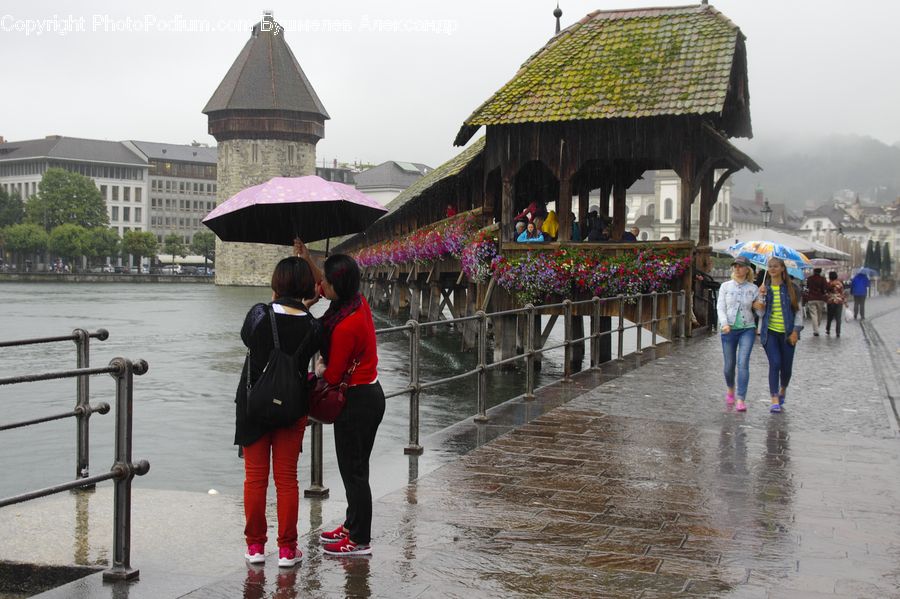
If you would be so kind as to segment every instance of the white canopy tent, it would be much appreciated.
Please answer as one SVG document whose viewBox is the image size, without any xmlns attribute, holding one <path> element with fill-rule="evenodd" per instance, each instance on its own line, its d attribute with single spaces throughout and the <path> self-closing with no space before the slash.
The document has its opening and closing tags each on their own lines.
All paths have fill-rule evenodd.
<svg viewBox="0 0 900 599">
<path fill-rule="evenodd" d="M 744 232 L 733 237 L 722 240 L 712 245 L 713 252 L 728 254 L 728 248 L 736 244 L 754 240 L 767 241 L 784 245 L 801 252 L 810 257 L 827 258 L 838 260 L 850 260 L 850 254 L 823 244 L 766 228 L 762 228 Z"/>
</svg>

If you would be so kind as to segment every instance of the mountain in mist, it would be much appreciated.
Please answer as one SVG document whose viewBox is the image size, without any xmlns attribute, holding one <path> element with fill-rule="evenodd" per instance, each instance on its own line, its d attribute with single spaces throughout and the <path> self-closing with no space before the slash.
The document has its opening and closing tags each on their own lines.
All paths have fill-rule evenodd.
<svg viewBox="0 0 900 599">
<path fill-rule="evenodd" d="M 757 185 L 762 187 L 767 198 L 774 203 L 783 203 L 797 210 L 826 202 L 838 191 L 848 189 L 858 193 L 861 199 L 873 201 L 881 204 L 892 202 L 900 195 L 900 141 L 891 146 L 870 137 L 852 135 L 830 135 L 813 140 L 773 142 L 770 137 L 765 141 L 752 141 L 739 144 L 742 150 L 749 154 L 763 169 L 759 174 L 742 171 L 735 175 L 733 193 L 736 198 L 752 199 Z"/>
</svg>

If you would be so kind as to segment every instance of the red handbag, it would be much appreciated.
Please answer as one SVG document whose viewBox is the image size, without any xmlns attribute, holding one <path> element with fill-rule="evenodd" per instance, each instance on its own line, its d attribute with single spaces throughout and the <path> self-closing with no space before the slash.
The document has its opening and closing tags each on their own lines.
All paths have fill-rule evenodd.
<svg viewBox="0 0 900 599">
<path fill-rule="evenodd" d="M 359 364 L 359 360 L 354 360 L 338 385 L 329 385 L 324 378 L 317 378 L 315 385 L 309 392 L 309 418 L 324 424 L 332 424 L 338 417 L 343 409 L 346 402 L 346 392 L 352 374 Z"/>
</svg>

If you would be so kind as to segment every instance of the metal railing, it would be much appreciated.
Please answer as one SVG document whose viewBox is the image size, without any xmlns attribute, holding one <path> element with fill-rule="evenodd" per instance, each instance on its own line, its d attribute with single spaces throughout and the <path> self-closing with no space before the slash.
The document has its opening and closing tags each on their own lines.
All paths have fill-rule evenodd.
<svg viewBox="0 0 900 599">
<path fill-rule="evenodd" d="M 475 421 L 481 423 L 490 421 L 487 415 L 487 372 L 524 360 L 526 372 L 525 400 L 534 400 L 536 359 L 546 353 L 558 349 L 564 349 L 563 381 L 569 381 L 573 371 L 573 345 L 588 341 L 590 349 L 590 369 L 600 368 L 601 339 L 617 334 L 616 360 L 624 360 L 624 337 L 627 330 L 636 330 L 636 353 L 642 353 L 642 332 L 649 326 L 651 341 L 650 347 L 656 347 L 660 322 L 667 322 L 671 337 L 685 336 L 685 291 L 665 292 L 572 301 L 567 299 L 560 303 L 537 306 L 529 304 L 522 308 L 489 313 L 480 310 L 472 316 L 427 322 L 409 321 L 404 325 L 376 330 L 376 337 L 399 332 L 407 333 L 409 338 L 409 381 L 405 387 L 384 395 L 386 399 L 409 394 L 409 440 L 403 452 L 408 455 L 420 455 L 423 451 L 419 438 L 420 397 L 422 392 L 432 388 L 477 376 Z M 476 348 L 477 364 L 473 369 L 454 375 L 424 382 L 420 378 L 420 355 L 419 348 L 423 330 L 445 326 L 459 326 L 477 322 Z M 523 353 L 489 363 L 487 359 L 488 319 L 524 315 L 526 319 Z M 536 319 L 542 311 L 563 309 L 564 335 L 562 343 L 536 348 L 534 339 Z M 322 480 L 322 424 L 311 421 L 312 430 L 311 447 L 311 486 L 304 493 L 308 496 L 328 496 Z M 576 306 L 591 305 L 592 329 L 589 334 L 573 339 L 573 311 Z M 617 324 L 606 331 L 599 330 L 604 307 L 612 303 L 616 304 Z M 625 304 L 637 302 L 636 320 L 631 325 L 625 326 Z M 644 320 L 643 307 L 645 297 L 649 299 L 651 306 L 650 320 Z M 660 315 L 659 296 L 667 298 L 668 312 Z"/>
<path fill-rule="evenodd" d="M 0 342 L 0 348 L 75 340 L 77 348 L 77 369 L 0 378 L 0 386 L 72 378 L 76 379 L 76 407 L 71 411 L 0 425 L 1 431 L 72 417 L 76 418 L 76 474 L 74 480 L 0 499 L 0 508 L 70 490 L 92 489 L 99 482 L 114 479 L 114 502 L 113 553 L 111 567 L 103 572 L 103 579 L 113 581 L 139 578 L 139 571 L 130 566 L 131 498 L 131 484 L 134 476 L 147 474 L 150 466 L 147 460 L 132 462 L 133 395 L 133 376 L 147 373 L 148 365 L 144 360 L 133 361 L 118 357 L 111 360 L 107 367 L 89 368 L 89 338 L 105 340 L 109 334 L 103 328 L 92 334 L 82 329 L 76 329 L 71 336 L 52 337 L 17 341 Z M 115 438 L 114 463 L 108 472 L 95 475 L 89 474 L 89 418 L 93 413 L 107 414 L 111 408 L 105 401 L 91 406 L 89 399 L 89 377 L 99 374 L 109 374 L 116 380 Z"/>
</svg>

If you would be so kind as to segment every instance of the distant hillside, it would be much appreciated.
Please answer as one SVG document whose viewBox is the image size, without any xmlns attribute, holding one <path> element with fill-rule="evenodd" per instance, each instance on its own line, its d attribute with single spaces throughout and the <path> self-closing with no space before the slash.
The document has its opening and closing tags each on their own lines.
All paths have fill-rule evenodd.
<svg viewBox="0 0 900 599">
<path fill-rule="evenodd" d="M 820 139 L 776 144 L 770 141 L 739 143 L 740 147 L 756 160 L 763 168 L 762 172 L 755 174 L 743 171 L 735 175 L 735 197 L 751 199 L 757 186 L 761 185 L 772 203 L 785 203 L 791 207 L 801 209 L 808 203 L 818 205 L 839 190 L 850 189 L 858 192 L 861 198 L 876 200 L 880 203 L 891 202 L 900 195 L 900 143 L 890 146 L 869 137 L 842 135 L 833 135 Z"/>
</svg>

